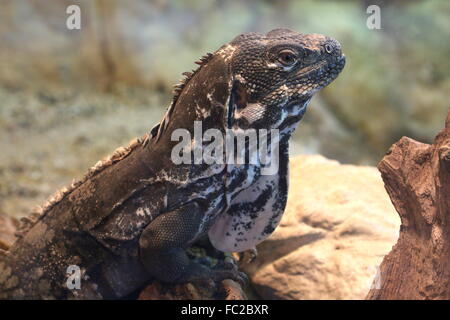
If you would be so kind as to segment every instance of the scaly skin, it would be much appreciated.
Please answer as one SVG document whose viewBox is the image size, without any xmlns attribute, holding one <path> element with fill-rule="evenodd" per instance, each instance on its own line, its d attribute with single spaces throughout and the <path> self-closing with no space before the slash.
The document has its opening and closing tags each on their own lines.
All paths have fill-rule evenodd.
<svg viewBox="0 0 450 320">
<path fill-rule="evenodd" d="M 86 177 L 59 193 L 44 208 L 36 222 L 28 222 L 29 226 L 7 254 L 0 255 L 0 298 L 29 299 L 55 298 L 102 299 L 121 298 L 142 287 L 152 278 L 172 283 L 200 281 L 205 278 L 218 280 L 226 278 L 244 281 L 245 276 L 235 268 L 224 267 L 212 269 L 188 260 L 185 250 L 201 237 L 207 234 L 213 246 L 223 252 L 249 250 L 270 235 L 279 223 L 286 204 L 288 185 L 288 140 L 302 117 L 313 94 L 335 79 L 346 62 L 337 41 L 319 34 L 304 35 L 285 29 L 276 29 L 265 35 L 254 33 L 240 35 L 200 61 L 200 65 L 178 88 L 172 103 L 163 119 L 144 140 L 136 142 L 95 166 Z M 179 144 L 171 138 L 174 130 L 184 128 L 194 137 L 194 121 L 201 121 L 203 134 L 209 129 L 215 129 L 224 134 L 227 130 L 236 134 L 246 129 L 279 129 L 279 140 L 271 136 L 270 143 L 279 145 L 279 149 L 269 152 L 270 161 L 279 163 L 277 172 L 263 175 L 264 164 L 260 161 L 238 165 L 229 163 L 205 164 L 174 164 L 171 151 Z M 71 265 L 79 266 L 82 272 L 81 289 L 68 289 L 66 285 L 67 269 Z"/>
</svg>

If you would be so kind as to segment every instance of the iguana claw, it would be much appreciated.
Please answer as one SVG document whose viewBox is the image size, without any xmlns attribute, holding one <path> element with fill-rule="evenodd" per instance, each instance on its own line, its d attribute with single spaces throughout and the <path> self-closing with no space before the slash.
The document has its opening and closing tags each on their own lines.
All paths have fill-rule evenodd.
<svg viewBox="0 0 450 320">
<path fill-rule="evenodd" d="M 229 279 L 233 280 L 237 282 L 244 288 L 248 283 L 248 279 L 247 275 L 243 272 L 239 271 L 236 264 L 232 264 L 224 263 L 212 269 L 206 266 L 196 263 L 192 263 L 190 267 L 190 271 L 176 282 L 190 282 L 201 286 L 208 285 L 208 280 L 212 280 L 215 282 L 221 282 L 222 280 Z"/>
<path fill-rule="evenodd" d="M 217 281 L 221 281 L 226 279 L 230 279 L 235 281 L 237 282 L 243 287 L 247 286 L 247 285 L 249 281 L 248 277 L 245 273 L 240 271 L 236 269 L 228 270 L 220 269 L 222 270 L 212 270 L 213 275 L 212 275 L 214 280 Z"/>
</svg>

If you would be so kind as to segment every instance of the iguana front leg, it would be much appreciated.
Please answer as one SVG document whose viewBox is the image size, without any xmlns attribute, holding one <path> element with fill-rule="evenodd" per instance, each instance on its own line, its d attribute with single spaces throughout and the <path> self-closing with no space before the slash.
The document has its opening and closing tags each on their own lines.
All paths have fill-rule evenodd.
<svg viewBox="0 0 450 320">
<path fill-rule="evenodd" d="M 140 238 L 140 258 L 148 273 L 152 276 L 159 280 L 172 283 L 195 282 L 203 282 L 207 279 L 212 279 L 218 281 L 225 279 L 232 279 L 245 285 L 246 279 L 246 275 L 235 268 L 213 269 L 196 262 L 190 260 L 187 255 L 185 249 L 197 239 L 206 230 L 202 230 L 204 214 L 197 202 L 192 202 L 170 212 L 164 213 L 151 222 L 143 232 Z"/>
</svg>

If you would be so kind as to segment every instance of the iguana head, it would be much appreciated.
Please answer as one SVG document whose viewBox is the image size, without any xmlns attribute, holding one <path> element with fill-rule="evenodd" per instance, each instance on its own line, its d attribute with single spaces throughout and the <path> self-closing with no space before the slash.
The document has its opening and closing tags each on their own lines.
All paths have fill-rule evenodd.
<svg viewBox="0 0 450 320">
<path fill-rule="evenodd" d="M 292 117 L 301 117 L 310 99 L 317 91 L 326 86 L 336 78 L 345 65 L 345 57 L 342 53 L 340 44 L 332 38 L 318 34 L 301 34 L 288 29 L 275 29 L 266 34 L 252 33 L 240 35 L 219 50 L 231 63 L 231 71 L 234 82 L 232 93 L 232 109 L 229 114 L 234 125 L 243 128 L 277 128 L 282 129 L 288 119 Z"/>
<path fill-rule="evenodd" d="M 275 29 L 266 34 L 250 33 L 240 35 L 214 52 L 206 55 L 197 62 L 200 66 L 192 72 L 185 72 L 186 77 L 176 86 L 174 98 L 162 121 L 152 131 L 152 136 L 156 136 L 156 142 L 164 132 L 168 132 L 167 140 L 170 140 L 170 131 L 182 127 L 191 130 L 195 120 L 202 121 L 205 130 L 212 127 L 227 128 L 236 127 L 244 129 L 283 129 L 287 127 L 293 128 L 304 113 L 307 105 L 314 94 L 334 80 L 345 66 L 345 57 L 342 53 L 340 44 L 334 39 L 318 34 L 301 34 L 288 29 Z"/>
</svg>

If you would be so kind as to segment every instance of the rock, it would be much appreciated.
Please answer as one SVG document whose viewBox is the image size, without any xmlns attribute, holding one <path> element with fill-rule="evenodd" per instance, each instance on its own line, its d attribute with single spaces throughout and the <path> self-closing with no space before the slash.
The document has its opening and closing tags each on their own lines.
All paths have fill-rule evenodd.
<svg viewBox="0 0 450 320">
<path fill-rule="evenodd" d="M 383 186 L 379 172 L 373 167 L 346 165 L 316 155 L 295 157 L 291 160 L 290 177 L 290 190 L 287 208 L 280 225 L 269 239 L 258 246 L 259 255 L 254 262 L 243 267 L 250 277 L 255 291 L 264 299 L 363 299 L 369 290 L 380 263 L 397 239 L 400 221 Z"/>
<path fill-rule="evenodd" d="M 2 214 L 0 214 L 0 249 L 6 250 L 10 249 L 9 248 L 16 239 L 15 235 L 14 234 L 16 231 L 19 224 L 19 222 L 15 219 L 9 216 Z"/>
<path fill-rule="evenodd" d="M 444 129 L 437 135 L 432 145 L 421 143 L 409 138 L 404 137 L 394 144 L 378 166 L 390 197 L 397 210 L 402 222 L 400 233 L 397 243 L 392 250 L 384 259 L 380 267 L 380 275 L 377 287 L 370 290 L 367 299 L 428 299 L 450 300 L 450 140 L 450 109 Z"/>
</svg>

